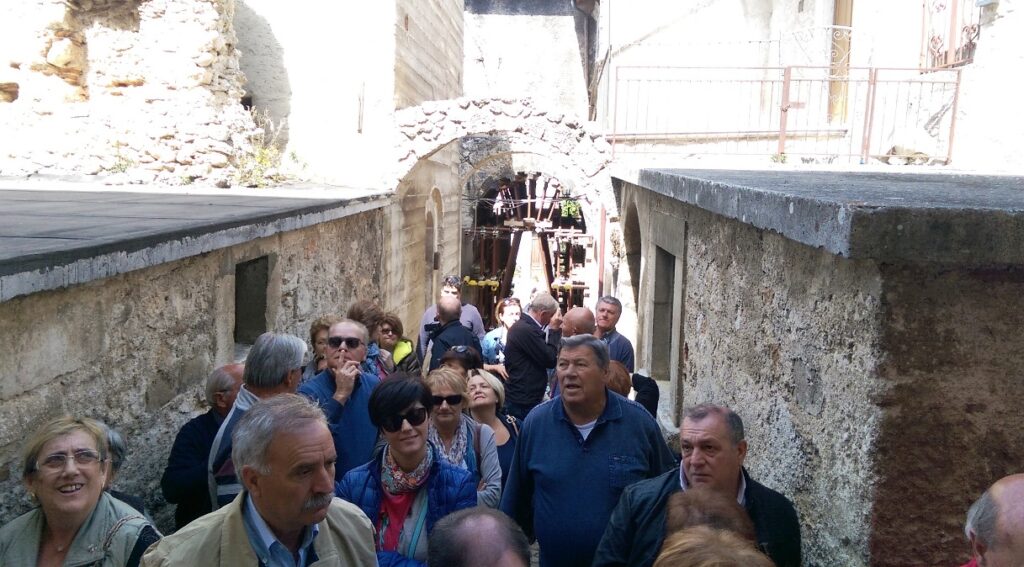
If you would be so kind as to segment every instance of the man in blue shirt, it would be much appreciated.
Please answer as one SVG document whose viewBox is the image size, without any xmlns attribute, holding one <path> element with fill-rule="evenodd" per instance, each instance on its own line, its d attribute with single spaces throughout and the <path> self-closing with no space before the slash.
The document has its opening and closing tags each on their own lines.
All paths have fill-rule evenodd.
<svg viewBox="0 0 1024 567">
<path fill-rule="evenodd" d="M 369 461 L 377 438 L 377 429 L 370 421 L 368 407 L 369 395 L 380 381 L 378 375 L 361 370 L 361 365 L 366 360 L 369 335 L 365 325 L 350 319 L 342 319 L 329 328 L 326 356 L 329 367 L 300 386 L 298 392 L 318 403 L 326 415 L 337 455 L 335 474 L 338 481 L 350 470 Z"/>
<path fill-rule="evenodd" d="M 600 339 L 585 334 L 563 339 L 556 369 L 561 395 L 536 407 L 524 421 L 501 503 L 501 509 L 516 521 L 528 535 L 540 543 L 540 567 L 582 567 L 590 565 L 599 541 L 623 489 L 632 483 L 656 476 L 672 468 L 675 462 L 654 419 L 641 406 L 606 389 L 604 381 L 609 367 L 608 348 Z"/>
<path fill-rule="evenodd" d="M 616 325 L 622 313 L 622 304 L 617 298 L 610 296 L 603 296 L 598 301 L 596 308 L 596 336 L 607 344 L 611 360 L 615 360 L 621 362 L 631 374 L 635 371 L 634 350 L 630 341 L 616 331 Z"/>
</svg>

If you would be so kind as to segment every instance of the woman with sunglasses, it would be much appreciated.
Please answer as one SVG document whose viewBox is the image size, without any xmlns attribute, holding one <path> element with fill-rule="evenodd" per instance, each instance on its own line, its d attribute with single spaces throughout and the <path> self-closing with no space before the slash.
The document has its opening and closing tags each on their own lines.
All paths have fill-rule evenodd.
<svg viewBox="0 0 1024 567">
<path fill-rule="evenodd" d="M 512 325 L 521 318 L 521 307 L 519 299 L 510 297 L 503 300 L 498 304 L 495 314 L 500 323 L 498 327 L 487 333 L 482 341 L 482 354 L 484 361 L 484 369 L 507 381 L 508 375 L 504 365 L 504 350 L 507 339 L 507 334 Z"/>
<path fill-rule="evenodd" d="M 457 371 L 449 368 L 438 368 L 427 375 L 426 382 L 431 391 L 434 408 L 429 429 L 429 439 L 438 448 L 442 459 L 473 474 L 477 484 L 477 504 L 495 509 L 500 501 L 502 486 L 502 475 L 494 433 L 490 426 L 481 424 L 462 412 L 467 408 L 466 378 Z"/>
<path fill-rule="evenodd" d="M 428 535 L 437 521 L 452 512 L 476 505 L 475 481 L 470 473 L 446 462 L 438 449 L 428 442 L 428 418 L 434 406 L 431 391 L 422 380 L 403 374 L 396 374 L 375 388 L 369 399 L 370 419 L 379 429 L 385 443 L 381 451 L 369 462 L 348 472 L 337 486 L 336 495 L 359 506 L 375 526 L 378 564 L 382 567 L 425 565 L 428 547 Z"/>
<path fill-rule="evenodd" d="M 404 337 L 404 327 L 398 315 L 392 312 L 386 312 L 380 321 L 378 335 L 381 349 L 391 353 L 393 372 L 401 372 L 411 375 L 416 375 L 420 373 L 421 366 L 418 358 L 415 354 L 415 346 L 410 339 Z"/>
<path fill-rule="evenodd" d="M 84 565 L 99 567 L 137 567 L 144 551 L 161 537 L 153 525 L 133 508 L 104 491 L 110 460 L 106 429 L 96 420 L 66 416 L 48 421 L 30 438 L 23 453 L 22 476 L 31 499 L 38 506 L 0 528 L 0 565 L 35 566 Z"/>
</svg>

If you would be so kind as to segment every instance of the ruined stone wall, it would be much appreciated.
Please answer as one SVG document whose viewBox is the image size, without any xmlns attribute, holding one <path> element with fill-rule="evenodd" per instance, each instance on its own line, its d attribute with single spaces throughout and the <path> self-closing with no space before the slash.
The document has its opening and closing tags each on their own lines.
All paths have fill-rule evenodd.
<svg viewBox="0 0 1024 567">
<path fill-rule="evenodd" d="M 11 133 L 0 138 L 0 175 L 57 174 L 119 174 L 113 181 L 126 182 L 164 181 L 188 183 L 199 177 L 224 182 L 239 153 L 246 151 L 254 123 L 239 104 L 242 82 L 232 23 L 234 0 L 74 0 L 35 0 L 26 2 L 6 2 L 0 9 L 0 35 L 4 38 L 0 60 L 0 131 Z"/>
<path fill-rule="evenodd" d="M 623 203 L 637 203 L 643 262 L 637 315 L 645 324 L 637 362 L 650 366 L 652 360 L 656 246 L 671 252 L 682 265 L 682 304 L 674 307 L 681 315 L 675 381 L 676 404 L 688 406 L 704 402 L 727 404 L 743 416 L 750 446 L 746 464 L 754 479 L 787 495 L 797 507 L 801 523 L 806 565 L 867 565 L 876 464 L 873 456 L 883 411 L 872 402 L 887 388 L 876 372 L 881 360 L 882 290 L 879 269 L 869 263 L 848 261 L 787 239 L 627 185 L 623 192 Z M 661 416 L 677 426 L 677 408 Z"/>
<path fill-rule="evenodd" d="M 234 292 L 236 263 L 268 256 L 267 328 L 307 337 L 309 322 L 324 313 L 341 313 L 355 298 L 379 299 L 384 211 L 376 210 L 185 259 L 65 289 L 38 293 L 0 303 L 0 389 L 0 525 L 29 508 L 20 481 L 19 453 L 26 435 L 48 418 L 65 413 L 100 417 L 126 434 L 131 449 L 117 485 L 128 493 L 144 496 L 162 529 L 172 528 L 173 508 L 165 504 L 158 484 L 175 434 L 181 425 L 203 408 L 203 387 L 207 374 L 216 366 L 234 360 Z"/>
</svg>

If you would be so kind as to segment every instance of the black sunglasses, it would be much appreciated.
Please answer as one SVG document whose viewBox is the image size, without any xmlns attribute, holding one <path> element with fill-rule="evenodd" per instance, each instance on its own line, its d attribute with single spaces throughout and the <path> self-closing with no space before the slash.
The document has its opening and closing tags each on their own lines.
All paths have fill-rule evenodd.
<svg viewBox="0 0 1024 567">
<path fill-rule="evenodd" d="M 340 348 L 344 344 L 349 349 L 354 349 L 359 347 L 363 342 L 361 339 L 353 337 L 348 337 L 332 336 L 328 338 L 328 346 L 335 349 Z"/>
<path fill-rule="evenodd" d="M 436 406 L 441 406 L 443 402 L 447 402 L 449 406 L 453 406 L 462 403 L 464 397 L 460 395 L 438 396 L 434 395 L 432 398 L 433 404 Z"/>
<path fill-rule="evenodd" d="M 408 421 L 411 426 L 417 426 L 423 423 L 427 417 L 427 408 L 419 407 L 409 410 L 403 414 L 394 415 L 385 417 L 381 423 L 381 428 L 390 433 L 398 432 L 402 427 L 403 421 Z"/>
</svg>

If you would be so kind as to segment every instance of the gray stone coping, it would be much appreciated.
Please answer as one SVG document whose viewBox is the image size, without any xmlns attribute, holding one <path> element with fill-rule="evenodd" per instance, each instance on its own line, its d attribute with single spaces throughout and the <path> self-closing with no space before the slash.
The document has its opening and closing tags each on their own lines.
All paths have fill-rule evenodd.
<svg viewBox="0 0 1024 567">
<path fill-rule="evenodd" d="M 287 191 L 228 191 L 162 192 L 141 188 L 125 189 L 64 190 L 41 187 L 29 189 L 4 189 L 0 182 L 0 302 L 23 295 L 86 282 L 200 254 L 279 233 L 298 229 L 383 207 L 391 202 L 392 194 L 327 187 L 293 188 Z"/>
<path fill-rule="evenodd" d="M 1024 177 L 999 176 L 958 173 L 897 173 L 870 171 L 838 171 L 642 169 L 623 180 L 668 197 L 764 229 L 773 230 L 790 239 L 852 259 L 868 259 L 889 263 L 938 263 L 956 265 L 1024 264 Z"/>
</svg>

